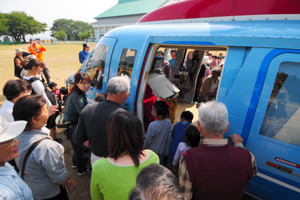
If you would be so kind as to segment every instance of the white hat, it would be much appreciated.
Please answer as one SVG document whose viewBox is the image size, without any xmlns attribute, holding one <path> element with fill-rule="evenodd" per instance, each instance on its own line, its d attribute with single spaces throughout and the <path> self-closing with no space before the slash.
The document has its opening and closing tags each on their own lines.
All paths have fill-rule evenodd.
<svg viewBox="0 0 300 200">
<path fill-rule="evenodd" d="M 30 54 L 32 55 L 28 55 L 27 58 L 28 61 L 32 59 L 37 59 L 36 55 Z"/>
<path fill-rule="evenodd" d="M 26 126 L 27 122 L 25 121 L 21 121 L 7 122 L 4 118 L 0 116 L 0 142 L 4 142 L 12 139 L 15 138 L 22 133 Z"/>
<path fill-rule="evenodd" d="M 25 52 L 20 48 L 18 48 L 14 51 L 16 51 L 16 54 L 23 52 Z"/>
</svg>

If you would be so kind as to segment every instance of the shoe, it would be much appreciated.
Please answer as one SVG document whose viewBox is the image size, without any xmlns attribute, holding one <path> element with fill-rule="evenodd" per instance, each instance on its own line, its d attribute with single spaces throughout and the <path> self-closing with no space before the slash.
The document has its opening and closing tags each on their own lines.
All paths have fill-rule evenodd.
<svg viewBox="0 0 300 200">
<path fill-rule="evenodd" d="M 84 169 L 82 172 L 78 171 L 77 170 L 77 175 L 80 176 L 84 175 L 85 174 L 89 171 L 88 169 Z"/>
<path fill-rule="evenodd" d="M 75 168 L 76 170 L 77 166 L 75 163 L 71 163 L 73 164 L 71 165 L 74 170 Z"/>
</svg>

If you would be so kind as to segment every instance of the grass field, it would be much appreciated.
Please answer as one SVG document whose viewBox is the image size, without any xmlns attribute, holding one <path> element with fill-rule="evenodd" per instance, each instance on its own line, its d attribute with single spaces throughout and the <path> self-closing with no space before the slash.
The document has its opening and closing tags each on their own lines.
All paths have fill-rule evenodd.
<svg viewBox="0 0 300 200">
<path fill-rule="evenodd" d="M 64 80 L 73 72 L 77 70 L 80 66 L 78 54 L 82 49 L 82 43 L 75 44 L 48 44 L 50 45 L 44 44 L 47 50 L 44 55 L 45 62 L 50 71 L 51 75 L 51 81 L 58 83 L 58 87 L 64 86 Z M 2 89 L 7 80 L 13 79 L 17 78 L 14 75 L 14 67 L 13 60 L 15 56 L 15 48 L 21 48 L 25 51 L 28 51 L 28 44 L 24 44 L 20 45 L 0 45 L 0 86 L 1 90 L 0 95 L 0 107 L 3 103 L 5 101 L 5 97 L 3 96 Z M 91 46 L 93 48 L 95 44 L 92 43 Z"/>
<path fill-rule="evenodd" d="M 45 61 L 50 71 L 52 77 L 51 81 L 57 82 L 59 87 L 64 86 L 64 80 L 73 72 L 77 70 L 80 66 L 78 54 L 82 49 L 82 43 L 80 44 L 57 44 L 45 45 L 47 50 L 44 54 Z M 90 185 L 90 173 L 86 174 L 82 176 L 77 176 L 76 169 L 71 169 L 71 160 L 73 152 L 70 142 L 66 138 L 64 134 L 56 136 L 63 139 L 62 145 L 64 146 L 65 150 L 64 156 L 66 165 L 70 178 L 74 180 L 77 184 L 76 190 L 71 194 L 69 194 L 69 200 L 87 200 L 91 199 L 90 196 L 89 183 Z M 7 80 L 16 79 L 14 76 L 14 70 L 13 59 L 15 55 L 15 48 L 21 48 L 25 51 L 27 51 L 29 45 L 22 45 L 6 45 L 8 46 L 0 45 L 0 86 L 1 90 L 0 101 L 0 108 L 6 99 L 3 95 L 2 89 Z M 94 47 L 95 43 L 90 46 Z"/>
</svg>

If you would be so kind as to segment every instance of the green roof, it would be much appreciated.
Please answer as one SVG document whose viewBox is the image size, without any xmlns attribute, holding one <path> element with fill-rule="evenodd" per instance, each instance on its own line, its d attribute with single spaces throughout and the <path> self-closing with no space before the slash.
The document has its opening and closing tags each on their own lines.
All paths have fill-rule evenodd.
<svg viewBox="0 0 300 200">
<path fill-rule="evenodd" d="M 116 5 L 102 13 L 95 17 L 95 19 L 121 16 L 130 15 L 145 14 L 159 7 L 164 4 L 167 0 L 119 0 L 117 5 Z"/>
</svg>

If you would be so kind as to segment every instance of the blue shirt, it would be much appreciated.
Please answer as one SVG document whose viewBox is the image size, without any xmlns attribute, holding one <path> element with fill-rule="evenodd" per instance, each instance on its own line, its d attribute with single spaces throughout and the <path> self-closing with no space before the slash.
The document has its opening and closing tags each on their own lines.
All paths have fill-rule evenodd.
<svg viewBox="0 0 300 200">
<path fill-rule="evenodd" d="M 177 147 L 180 142 L 183 142 L 186 128 L 190 125 L 189 123 L 185 122 L 180 122 L 176 124 L 175 124 L 173 128 L 172 135 L 172 141 L 170 147 L 169 153 L 169 157 L 173 159 L 176 152 Z"/>
<path fill-rule="evenodd" d="M 172 58 L 167 62 L 169 62 L 172 70 L 173 70 L 175 62 L 176 61 Z"/>
<path fill-rule="evenodd" d="M 172 127 L 171 123 L 169 119 L 165 119 L 163 120 L 159 120 L 151 122 L 148 128 L 144 143 L 144 147 L 145 149 L 149 149 L 153 151 L 157 154 L 160 155 L 164 154 L 168 154 L 171 141 Z"/>
<path fill-rule="evenodd" d="M 80 51 L 79 54 L 79 60 L 81 64 L 82 64 L 87 57 L 89 53 L 90 52 L 87 52 L 83 50 L 84 51 Z"/>
<path fill-rule="evenodd" d="M 14 169 L 10 164 L 6 162 L 5 165 L 0 167 L 0 199 L 3 200 L 33 200 L 32 192 L 25 182 L 23 181 Z"/>
<path fill-rule="evenodd" d="M 17 138 L 19 141 L 19 156 L 15 160 L 17 167 L 22 171 L 22 166 L 23 160 L 28 150 L 33 143 L 40 140 L 44 138 L 48 138 L 50 139 L 43 140 L 32 152 L 29 156 L 26 165 L 24 175 L 24 180 L 28 185 L 31 189 L 34 199 L 46 199 L 54 197 L 60 193 L 60 184 L 66 181 L 68 177 L 68 174 L 64 162 L 64 147 L 57 142 L 53 141 L 49 135 L 50 130 L 44 127 L 40 130 L 34 130 L 22 132 Z"/>
</svg>

